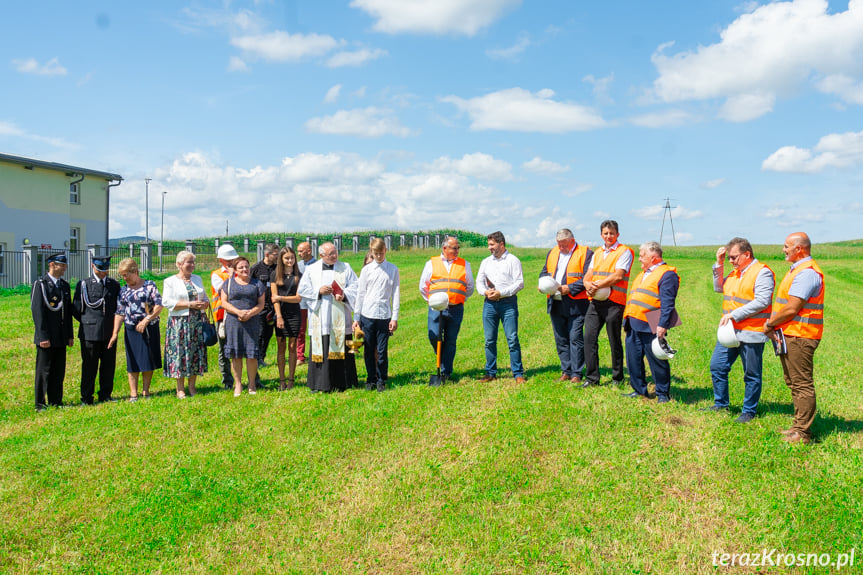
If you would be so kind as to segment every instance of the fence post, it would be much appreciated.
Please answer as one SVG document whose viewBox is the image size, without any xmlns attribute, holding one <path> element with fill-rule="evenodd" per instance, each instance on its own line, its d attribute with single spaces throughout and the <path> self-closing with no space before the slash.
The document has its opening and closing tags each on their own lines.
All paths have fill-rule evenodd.
<svg viewBox="0 0 863 575">
<path fill-rule="evenodd" d="M 352 237 L 352 250 L 354 254 L 358 253 L 359 251 L 359 236 L 355 233 Z"/>
<path fill-rule="evenodd" d="M 338 252 L 341 252 L 342 244 L 342 240 L 341 236 L 337 235 L 333 237 L 333 242 Z"/>
<path fill-rule="evenodd" d="M 31 245 L 25 245 L 21 247 L 24 253 L 23 262 L 23 279 L 25 284 L 32 286 L 38 277 L 38 247 Z"/>
<path fill-rule="evenodd" d="M 313 257 L 318 258 L 318 237 L 307 237 L 307 241 L 309 241 L 311 248 Z"/>
<path fill-rule="evenodd" d="M 196 243 L 192 240 L 187 239 L 186 241 L 185 239 L 185 250 L 190 252 L 195 255 L 196 249 Z"/>
<path fill-rule="evenodd" d="M 256 249 L 257 261 L 261 261 L 264 259 L 264 255 L 265 241 L 261 240 L 257 240 L 256 244 Z"/>
<path fill-rule="evenodd" d="M 404 248 L 406 244 L 406 235 L 404 234 L 400 234 L 400 248 Z"/>
<path fill-rule="evenodd" d="M 140 243 L 141 269 L 142 272 L 152 272 L 151 249 L 151 243 Z"/>
<path fill-rule="evenodd" d="M 289 247 L 293 250 L 295 250 L 295 238 L 291 236 L 285 238 L 285 247 Z"/>
<path fill-rule="evenodd" d="M 392 247 L 392 236 L 391 234 L 387 234 L 384 238 L 386 250 L 390 251 Z"/>
</svg>

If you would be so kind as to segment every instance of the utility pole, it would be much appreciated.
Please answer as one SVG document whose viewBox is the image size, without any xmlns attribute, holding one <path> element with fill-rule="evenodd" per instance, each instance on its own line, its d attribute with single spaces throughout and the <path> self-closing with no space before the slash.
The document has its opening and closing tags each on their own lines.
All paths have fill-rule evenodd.
<svg viewBox="0 0 863 575">
<path fill-rule="evenodd" d="M 670 206 L 670 198 L 666 197 L 665 200 L 665 204 L 663 210 L 663 217 L 660 236 L 660 245 L 662 245 L 662 238 L 664 230 L 664 223 L 666 214 L 667 212 L 671 226 L 674 245 L 676 248 L 676 235 L 673 224 L 672 211 L 672 206 Z"/>
<path fill-rule="evenodd" d="M 145 241 L 149 244 L 149 216 L 148 212 L 149 206 L 149 183 L 151 180 L 151 178 L 145 178 Z"/>
<path fill-rule="evenodd" d="M 161 217 L 160 249 L 159 251 L 160 259 L 160 272 L 163 271 L 162 255 L 163 251 L 164 237 L 164 208 L 165 196 L 167 192 L 163 190 L 162 196 Z"/>
</svg>

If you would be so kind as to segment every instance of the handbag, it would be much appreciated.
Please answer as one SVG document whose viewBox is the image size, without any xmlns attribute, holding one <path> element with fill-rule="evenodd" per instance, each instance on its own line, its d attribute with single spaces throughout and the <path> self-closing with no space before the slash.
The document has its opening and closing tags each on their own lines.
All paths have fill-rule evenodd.
<svg viewBox="0 0 863 575">
<path fill-rule="evenodd" d="M 215 345 L 218 341 L 218 336 L 216 328 L 213 321 L 212 310 L 208 308 L 209 321 L 203 324 L 203 337 L 205 346 L 209 347 Z"/>
</svg>

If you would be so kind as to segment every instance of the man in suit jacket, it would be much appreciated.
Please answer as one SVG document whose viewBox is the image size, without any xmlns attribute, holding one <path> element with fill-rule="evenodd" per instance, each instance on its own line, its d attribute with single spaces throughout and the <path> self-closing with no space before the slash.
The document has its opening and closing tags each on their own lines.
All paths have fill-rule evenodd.
<svg viewBox="0 0 863 575">
<path fill-rule="evenodd" d="M 77 283 L 73 300 L 72 313 L 79 322 L 78 335 L 82 361 L 81 384 L 81 404 L 92 405 L 94 401 L 95 384 L 97 373 L 99 377 L 99 387 L 98 398 L 99 402 L 112 401 L 112 397 L 116 360 L 116 346 L 106 347 L 111 338 L 118 298 L 121 288 L 118 281 L 108 276 L 111 256 L 99 258 L 92 258 L 92 268 L 94 276 Z"/>
<path fill-rule="evenodd" d="M 70 286 L 62 277 L 67 267 L 67 259 L 64 253 L 51 255 L 47 260 L 49 272 L 34 283 L 31 294 L 31 310 L 34 323 L 34 342 L 37 348 L 34 390 L 36 411 L 43 411 L 49 405 L 62 406 L 63 389 L 66 361 L 66 348 L 73 345 L 72 307 Z"/>
</svg>

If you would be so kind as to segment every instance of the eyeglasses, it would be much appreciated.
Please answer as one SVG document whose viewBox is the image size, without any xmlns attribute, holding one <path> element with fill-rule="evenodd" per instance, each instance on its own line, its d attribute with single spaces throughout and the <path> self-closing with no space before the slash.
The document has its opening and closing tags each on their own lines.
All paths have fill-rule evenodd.
<svg viewBox="0 0 863 575">
<path fill-rule="evenodd" d="M 459 246 L 454 247 L 448 246 L 444 248 L 447 249 L 457 251 L 461 250 Z"/>
<path fill-rule="evenodd" d="M 731 261 L 736 261 L 742 254 L 733 255 L 729 254 L 727 258 Z"/>
</svg>

